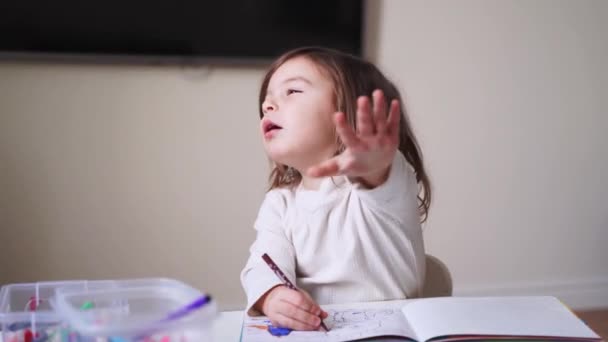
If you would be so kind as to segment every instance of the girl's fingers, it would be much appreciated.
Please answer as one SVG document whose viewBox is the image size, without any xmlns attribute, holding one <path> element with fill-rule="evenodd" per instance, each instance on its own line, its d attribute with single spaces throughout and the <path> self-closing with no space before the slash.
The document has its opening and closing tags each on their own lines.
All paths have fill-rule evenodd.
<svg viewBox="0 0 608 342">
<path fill-rule="evenodd" d="M 360 141 L 352 127 L 347 124 L 344 112 L 343 113 L 340 112 L 335 115 L 334 119 L 336 127 L 336 130 L 342 142 L 346 147 L 350 148 L 354 148 L 360 145 Z"/>
<path fill-rule="evenodd" d="M 398 137 L 399 133 L 399 123 L 401 118 L 401 114 L 399 101 L 395 99 L 391 101 L 390 109 L 387 121 L 387 134 L 394 137 Z"/>
<path fill-rule="evenodd" d="M 320 308 L 314 301 L 306 292 L 302 291 L 291 291 L 286 293 L 285 297 L 282 298 L 283 301 L 290 303 L 300 309 L 308 312 L 314 315 L 320 315 Z"/>
<path fill-rule="evenodd" d="M 274 319 L 273 325 L 288 328 L 295 330 L 316 330 L 319 326 L 314 326 L 283 314 L 281 313 L 276 313 Z"/>
<path fill-rule="evenodd" d="M 317 165 L 309 168 L 306 173 L 311 177 L 320 177 L 335 176 L 340 174 L 340 169 L 338 160 L 339 156 L 336 156 Z"/>
<path fill-rule="evenodd" d="M 324 312 L 319 305 L 314 300 L 310 295 L 309 293 L 305 291 L 301 291 L 302 295 L 306 298 L 307 302 L 308 300 L 311 304 L 311 309 L 309 310 L 308 311 L 317 316 L 321 315 L 322 316 Z"/>
<path fill-rule="evenodd" d="M 374 131 L 374 125 L 372 116 L 370 112 L 370 105 L 369 100 L 366 96 L 362 96 L 357 99 L 357 131 L 360 135 L 365 136 L 373 135 Z"/>
<path fill-rule="evenodd" d="M 375 124 L 375 133 L 380 134 L 384 134 L 386 128 L 387 122 L 387 112 L 386 101 L 383 92 L 378 89 L 372 93 L 373 103 L 373 120 Z"/>
<path fill-rule="evenodd" d="M 310 326 L 309 329 L 317 329 L 320 323 L 320 318 L 316 315 L 303 307 L 299 306 L 299 305 L 283 299 L 283 305 L 277 308 L 278 313 L 295 320 Z"/>
</svg>

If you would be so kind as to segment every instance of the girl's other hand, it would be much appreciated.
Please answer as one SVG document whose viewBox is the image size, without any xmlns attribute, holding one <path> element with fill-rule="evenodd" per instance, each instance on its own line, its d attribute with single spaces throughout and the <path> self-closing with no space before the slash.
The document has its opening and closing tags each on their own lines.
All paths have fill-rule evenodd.
<svg viewBox="0 0 608 342">
<path fill-rule="evenodd" d="M 321 320 L 328 316 L 327 312 L 323 311 L 317 303 L 311 298 L 309 294 L 302 290 L 298 291 L 292 290 L 283 285 L 279 285 L 268 291 L 256 304 L 256 308 L 269 318 L 273 325 L 288 328 L 295 330 L 318 330 L 320 326 Z"/>
</svg>

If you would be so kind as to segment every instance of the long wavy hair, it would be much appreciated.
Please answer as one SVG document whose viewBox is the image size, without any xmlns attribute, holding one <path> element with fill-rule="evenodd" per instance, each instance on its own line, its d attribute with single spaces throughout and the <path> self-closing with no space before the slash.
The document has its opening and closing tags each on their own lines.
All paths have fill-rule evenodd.
<svg viewBox="0 0 608 342">
<path fill-rule="evenodd" d="M 401 113 L 399 132 L 399 149 L 403 154 L 409 164 L 413 167 L 419 187 L 418 199 L 421 222 L 427 221 L 431 202 L 431 184 L 423 163 L 422 154 L 409 122 L 399 91 L 391 81 L 386 78 L 378 68 L 368 61 L 352 55 L 328 48 L 311 46 L 299 48 L 286 52 L 275 60 L 269 68 L 262 82 L 259 95 L 259 111 L 260 119 L 263 119 L 262 104 L 265 100 L 269 82 L 276 70 L 288 60 L 298 57 L 305 57 L 321 68 L 332 81 L 334 89 L 334 102 L 336 106 L 336 110 L 345 113 L 347 122 L 356 130 L 356 101 L 359 96 L 370 96 L 375 89 L 381 89 L 389 104 L 394 98 L 399 101 Z M 298 171 L 285 165 L 274 163 L 269 178 L 269 190 L 280 187 L 292 187 L 298 184 L 302 178 Z M 335 154 L 342 152 L 344 147 L 337 137 L 340 148 Z"/>
</svg>

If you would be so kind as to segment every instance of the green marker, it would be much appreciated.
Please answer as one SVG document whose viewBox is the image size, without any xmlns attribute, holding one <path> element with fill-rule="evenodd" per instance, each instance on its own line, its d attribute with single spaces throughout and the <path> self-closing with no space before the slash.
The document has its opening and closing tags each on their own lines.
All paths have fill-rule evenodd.
<svg viewBox="0 0 608 342">
<path fill-rule="evenodd" d="M 91 301 L 87 301 L 79 308 L 82 310 L 89 310 L 94 308 L 94 303 Z"/>
</svg>

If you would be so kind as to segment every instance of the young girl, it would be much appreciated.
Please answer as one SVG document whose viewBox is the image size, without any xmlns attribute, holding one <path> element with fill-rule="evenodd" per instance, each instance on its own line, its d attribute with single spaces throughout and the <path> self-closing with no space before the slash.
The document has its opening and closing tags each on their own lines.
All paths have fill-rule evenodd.
<svg viewBox="0 0 608 342">
<path fill-rule="evenodd" d="M 327 315 L 318 304 L 323 304 L 400 299 L 419 296 L 425 275 L 425 256 L 420 222 L 426 219 L 430 204 L 430 185 L 416 140 L 408 123 L 398 90 L 374 65 L 359 58 L 330 49 L 307 47 L 287 52 L 273 63 L 263 80 L 259 99 L 262 135 L 265 149 L 274 166 L 270 176 L 270 188 L 265 197 L 254 226 L 258 234 L 250 249 L 250 258 L 241 273 L 241 281 L 248 298 L 247 313 L 251 315 L 264 314 L 276 325 L 299 330 L 316 330 Z M 283 285 L 260 256 L 267 253 L 300 291 L 294 291 Z"/>
</svg>

